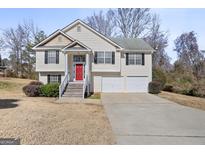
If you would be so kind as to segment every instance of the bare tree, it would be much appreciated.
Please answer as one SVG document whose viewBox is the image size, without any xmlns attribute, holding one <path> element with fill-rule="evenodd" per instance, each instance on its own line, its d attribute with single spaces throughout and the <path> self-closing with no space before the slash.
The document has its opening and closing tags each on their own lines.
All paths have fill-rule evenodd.
<svg viewBox="0 0 205 154">
<path fill-rule="evenodd" d="M 114 31 L 116 25 L 115 23 L 113 11 L 109 10 L 105 13 L 102 12 L 104 11 L 100 11 L 97 15 L 95 12 L 92 16 L 86 18 L 85 21 L 86 23 L 99 32 L 108 37 L 115 35 L 114 33 L 115 29 Z"/>
<path fill-rule="evenodd" d="M 39 33 L 37 27 L 36 29 L 33 23 L 34 22 L 24 22 L 23 24 L 19 24 L 16 29 L 12 28 L 5 30 L 3 34 L 4 36 L 5 47 L 10 50 L 10 56 L 9 56 L 12 69 L 13 69 L 17 77 L 22 77 L 31 78 L 32 72 L 34 72 L 35 54 L 31 49 L 32 45 L 35 43 L 37 34 Z"/>
<path fill-rule="evenodd" d="M 168 36 L 167 32 L 162 31 L 160 28 L 160 22 L 159 18 L 155 13 L 152 17 L 151 24 L 149 31 L 145 37 L 145 41 L 149 43 L 152 47 L 152 48 L 156 50 L 156 52 L 154 52 L 152 57 L 153 59 L 153 67 L 155 68 L 159 67 L 163 69 L 164 70 L 169 70 L 171 69 L 170 58 L 165 51 L 165 49 L 168 45 Z"/>
<path fill-rule="evenodd" d="M 146 31 L 149 26 L 151 20 L 150 13 L 150 9 L 136 8 L 118 8 L 117 10 L 113 10 L 113 11 L 117 26 L 122 34 L 124 38 L 135 38 L 141 36 Z"/>
<path fill-rule="evenodd" d="M 24 34 L 20 34 L 21 29 L 18 25 L 18 27 L 16 31 L 12 28 L 6 30 L 3 35 L 4 35 L 4 39 L 6 44 L 6 48 L 9 48 L 10 50 L 10 56 L 9 56 L 11 60 L 11 65 L 16 75 L 19 76 L 20 62 L 20 53 L 22 46 L 21 48 L 22 42 L 22 35 Z"/>
<path fill-rule="evenodd" d="M 176 51 L 178 55 L 178 57 L 183 63 L 185 67 L 192 67 L 194 65 L 203 58 L 203 54 L 199 51 L 199 49 L 197 41 L 196 33 L 193 31 L 190 32 L 181 34 L 174 42 L 175 43 L 175 47 L 174 51 Z"/>
</svg>

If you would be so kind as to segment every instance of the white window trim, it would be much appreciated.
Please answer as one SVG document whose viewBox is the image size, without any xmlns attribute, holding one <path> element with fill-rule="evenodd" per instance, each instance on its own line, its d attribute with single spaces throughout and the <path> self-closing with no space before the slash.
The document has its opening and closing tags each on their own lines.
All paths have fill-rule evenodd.
<svg viewBox="0 0 205 154">
<path fill-rule="evenodd" d="M 58 75 L 50 75 L 50 83 L 58 83 L 59 82 L 58 79 Z"/>
<path fill-rule="evenodd" d="M 97 58 L 96 61 L 97 59 L 97 64 L 112 64 L 112 54 L 113 51 L 96 51 L 96 53 L 102 53 L 103 53 L 103 56 L 102 57 L 98 57 L 98 54 L 97 54 Z M 99 59 L 103 59 L 103 63 L 99 63 L 98 60 Z M 109 53 L 111 56 L 111 57 L 106 57 L 106 53 Z M 110 59 L 110 63 L 106 63 L 106 59 Z"/>
<path fill-rule="evenodd" d="M 128 65 L 142 65 L 143 63 L 143 54 L 141 53 L 128 53 Z M 134 60 L 134 63 L 131 63 L 130 60 Z M 142 56 L 141 57 L 141 59 L 138 59 L 139 58 L 138 55 Z M 134 57 L 129 57 L 132 55 Z M 139 61 L 140 60 L 140 63 L 138 63 Z"/>
<path fill-rule="evenodd" d="M 56 50 L 52 50 L 48 51 L 48 56 L 47 59 L 48 57 L 47 61 L 48 59 L 48 64 L 56 64 Z"/>
<path fill-rule="evenodd" d="M 86 62 L 86 58 L 85 55 L 73 55 L 73 62 L 82 62 Z M 76 58 L 74 57 L 79 56 L 79 59 L 76 61 Z"/>
</svg>

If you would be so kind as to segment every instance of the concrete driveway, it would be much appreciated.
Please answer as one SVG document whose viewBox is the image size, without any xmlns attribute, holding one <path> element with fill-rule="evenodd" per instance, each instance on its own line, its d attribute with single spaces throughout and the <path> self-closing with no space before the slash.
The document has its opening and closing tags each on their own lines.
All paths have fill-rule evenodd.
<svg viewBox="0 0 205 154">
<path fill-rule="evenodd" d="M 117 144 L 205 144 L 205 111 L 200 110 L 176 104 L 176 103 L 166 100 L 154 95 L 144 93 L 132 94 L 112 94 L 102 93 L 102 102 L 104 106 L 117 140 Z"/>
</svg>

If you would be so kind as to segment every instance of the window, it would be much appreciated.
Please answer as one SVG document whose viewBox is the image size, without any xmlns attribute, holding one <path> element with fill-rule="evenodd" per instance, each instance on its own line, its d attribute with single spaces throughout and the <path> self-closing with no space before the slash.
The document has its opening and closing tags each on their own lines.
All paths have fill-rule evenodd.
<svg viewBox="0 0 205 154">
<path fill-rule="evenodd" d="M 97 51 L 99 52 L 95 52 L 95 57 L 94 62 L 97 64 L 114 64 L 115 62 L 115 52 L 111 52 Z"/>
<path fill-rule="evenodd" d="M 99 52 L 95 53 L 97 54 L 97 63 L 100 64 L 104 64 L 104 52 Z"/>
<path fill-rule="evenodd" d="M 140 53 L 126 53 L 126 65 L 144 65 L 144 54 Z"/>
<path fill-rule="evenodd" d="M 105 63 L 108 64 L 112 64 L 112 52 L 105 52 Z"/>
<path fill-rule="evenodd" d="M 48 54 L 48 63 L 52 64 L 50 63 L 56 63 L 56 51 L 49 51 Z"/>
<path fill-rule="evenodd" d="M 50 83 L 58 83 L 58 75 L 51 75 L 50 78 Z"/>
<path fill-rule="evenodd" d="M 45 51 L 45 64 L 59 64 L 59 51 Z"/>
<path fill-rule="evenodd" d="M 85 62 L 85 55 L 74 55 L 73 58 L 74 62 Z"/>
<path fill-rule="evenodd" d="M 61 83 L 61 75 L 49 75 L 47 76 L 48 78 L 48 83 Z"/>
<path fill-rule="evenodd" d="M 144 55 L 140 54 L 138 54 L 135 56 L 136 64 L 138 65 L 142 65 L 142 58 L 143 60 L 142 56 Z"/>
</svg>

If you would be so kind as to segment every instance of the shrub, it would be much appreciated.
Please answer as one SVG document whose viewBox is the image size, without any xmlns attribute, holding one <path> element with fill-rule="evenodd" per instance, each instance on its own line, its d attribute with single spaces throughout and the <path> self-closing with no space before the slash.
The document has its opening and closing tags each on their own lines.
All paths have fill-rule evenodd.
<svg viewBox="0 0 205 154">
<path fill-rule="evenodd" d="M 173 92 L 173 86 L 168 84 L 166 84 L 163 89 L 164 91 Z"/>
<path fill-rule="evenodd" d="M 196 88 L 192 88 L 190 89 L 185 89 L 181 91 L 181 94 L 192 96 L 197 96 L 197 97 L 201 95 L 199 94 L 197 89 Z"/>
<path fill-rule="evenodd" d="M 161 83 L 157 81 L 154 81 L 150 82 L 148 87 L 149 91 L 149 93 L 156 94 L 160 93 L 161 89 Z"/>
<path fill-rule="evenodd" d="M 189 89 L 187 93 L 185 94 L 188 95 L 200 97 L 205 97 L 205 86 L 204 86 L 200 84 L 196 84 L 198 85 L 193 85 L 193 87 Z"/>
<path fill-rule="evenodd" d="M 183 94 L 182 91 L 184 90 L 182 88 L 178 86 L 174 86 L 173 88 L 173 92 L 176 93 Z"/>
<path fill-rule="evenodd" d="M 203 97 L 205 97 L 205 87 L 199 87 L 201 88 L 197 89 L 198 96 Z"/>
<path fill-rule="evenodd" d="M 40 87 L 41 95 L 47 97 L 58 97 L 59 95 L 59 83 L 54 83 L 56 84 L 49 84 L 43 85 Z"/>
<path fill-rule="evenodd" d="M 43 83 L 39 81 L 32 81 L 28 84 L 31 85 L 43 85 Z"/>
<path fill-rule="evenodd" d="M 29 84 L 23 87 L 23 92 L 24 92 L 26 96 L 32 97 L 36 97 L 41 95 L 40 86 L 44 84 L 43 83 L 38 81 L 31 81 Z"/>
<path fill-rule="evenodd" d="M 197 89 L 193 87 L 194 88 L 189 89 L 187 95 L 194 96 L 200 96 Z"/>
<path fill-rule="evenodd" d="M 153 81 L 157 81 L 161 83 L 161 91 L 163 89 L 165 84 L 166 84 L 167 79 L 166 75 L 163 70 L 162 70 L 159 68 L 154 68 L 153 71 Z"/>
<path fill-rule="evenodd" d="M 40 92 L 41 94 L 40 90 L 40 86 L 38 85 L 27 85 L 23 87 L 23 92 L 27 95 L 25 96 L 34 97 L 40 96 Z"/>
<path fill-rule="evenodd" d="M 16 73 L 11 69 L 6 69 L 6 77 L 18 77 Z"/>
</svg>

